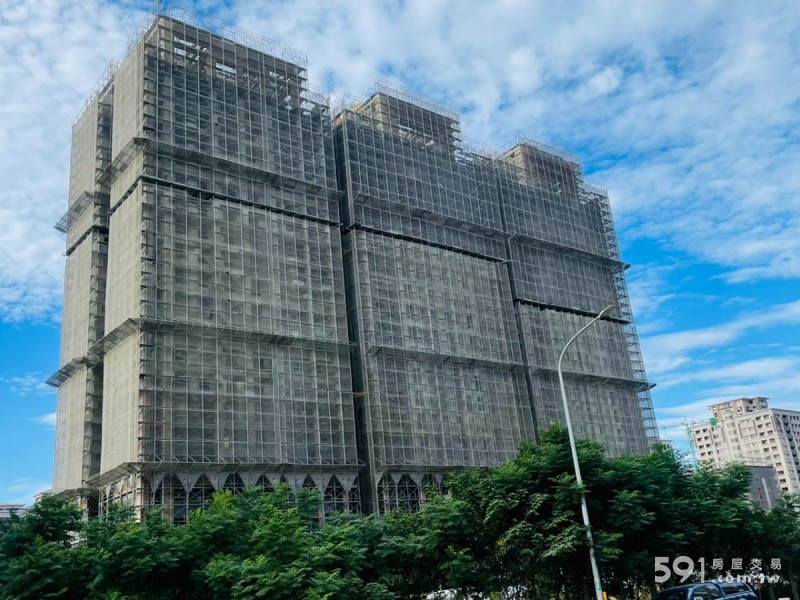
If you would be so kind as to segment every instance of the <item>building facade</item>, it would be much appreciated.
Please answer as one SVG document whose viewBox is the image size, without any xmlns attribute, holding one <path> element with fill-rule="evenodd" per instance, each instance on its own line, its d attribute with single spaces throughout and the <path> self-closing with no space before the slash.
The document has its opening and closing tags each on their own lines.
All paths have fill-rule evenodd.
<svg viewBox="0 0 800 600">
<path fill-rule="evenodd" d="M 154 15 L 120 65 L 112 64 L 74 125 L 68 211 L 57 226 L 68 236 L 61 366 L 50 382 L 60 389 L 54 492 L 80 497 L 89 512 L 121 499 L 142 508 L 160 504 L 178 522 L 217 489 L 284 484 L 319 489 L 327 510 L 416 508 L 430 489 L 441 489 L 443 473 L 454 468 L 497 465 L 516 456 L 520 444 L 562 417 L 554 368 L 561 344 L 607 304 L 619 306 L 616 315 L 597 324 L 571 351 L 565 370 L 577 434 L 602 440 L 611 455 L 647 452 L 657 436 L 606 193 L 584 180 L 578 160 L 527 138 L 502 155 L 465 145 L 457 112 L 382 83 L 366 101 L 332 109 L 329 98 L 309 88 L 303 54 L 237 30 L 201 28 L 186 15 Z"/>
<path fill-rule="evenodd" d="M 689 427 L 698 462 L 719 466 L 740 463 L 757 467 L 773 467 L 781 491 L 787 493 L 800 493 L 800 459 L 798 455 L 797 445 L 800 440 L 800 412 L 768 407 L 768 399 L 763 397 L 747 398 L 743 397 L 711 406 L 712 418 L 708 423 L 696 423 Z"/>
<path fill-rule="evenodd" d="M 26 514 L 27 510 L 26 506 L 24 504 L 0 503 L 0 521 L 11 519 L 15 514 L 18 517 L 22 517 Z"/>
</svg>

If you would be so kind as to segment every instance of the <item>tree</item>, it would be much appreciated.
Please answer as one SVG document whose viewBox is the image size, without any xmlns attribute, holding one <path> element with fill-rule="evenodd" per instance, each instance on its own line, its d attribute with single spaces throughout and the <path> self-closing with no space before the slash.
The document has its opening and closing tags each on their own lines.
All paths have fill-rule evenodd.
<svg viewBox="0 0 800 600">
<path fill-rule="evenodd" d="M 668 448 L 658 447 L 651 455 L 621 457 L 604 461 L 599 469 L 590 472 L 587 482 L 589 489 L 589 508 L 596 534 L 601 571 L 606 579 L 608 589 L 621 598 L 629 597 L 636 588 L 652 588 L 654 556 L 681 556 L 699 532 L 687 515 L 684 499 L 688 488 L 688 471 Z"/>
<path fill-rule="evenodd" d="M 419 599 L 449 590 L 448 598 L 465 599 L 479 595 L 519 600 L 572 600 L 586 596 L 591 587 L 586 536 L 580 512 L 581 493 L 586 494 L 604 588 L 618 598 L 631 600 L 638 591 L 653 587 L 653 561 L 656 556 L 704 558 L 781 558 L 787 588 L 770 587 L 798 599 L 794 573 L 800 572 L 800 501 L 790 496 L 783 505 L 766 513 L 748 502 L 749 472 L 742 467 L 690 470 L 664 447 L 646 456 L 607 458 L 598 444 L 582 440 L 577 446 L 585 488 L 576 485 L 567 432 L 555 426 L 536 443 L 523 445 L 518 458 L 496 468 L 465 470 L 447 476 L 450 497 L 432 496 L 417 514 L 395 512 L 385 516 L 344 513 L 323 518 L 318 493 L 281 486 L 268 495 L 253 487 L 240 494 L 219 491 L 205 508 L 192 514 L 184 526 L 173 526 L 156 511 L 137 522 L 130 508 L 111 506 L 103 517 L 83 523 L 78 509 L 62 500 L 50 497 L 23 518 L 14 518 L 0 530 L 0 598 L 75 598 L 127 600 L 201 600 L 309 598 L 315 600 L 386 600 Z"/>
<path fill-rule="evenodd" d="M 483 558 L 486 571 L 492 575 L 492 589 L 520 597 L 548 597 L 558 595 L 563 590 L 572 597 L 579 597 L 589 579 L 585 566 L 589 564 L 585 533 L 580 515 L 580 489 L 571 473 L 572 463 L 566 430 L 554 428 L 544 434 L 540 443 L 523 445 L 519 458 L 497 468 L 455 475 L 449 480 L 455 499 L 463 499 L 472 504 L 482 521 L 484 541 L 492 554 Z M 582 466 L 588 474 L 604 461 L 599 445 L 592 442 L 581 442 L 578 447 Z"/>
<path fill-rule="evenodd" d="M 774 558 L 780 560 L 781 570 L 769 569 L 769 565 L 765 565 L 765 571 L 780 575 L 789 584 L 775 586 L 781 591 L 781 595 L 787 594 L 786 587 L 790 590 L 793 600 L 800 600 L 800 594 L 798 594 L 797 577 L 800 572 L 800 496 L 794 495 L 784 496 L 782 503 L 764 515 L 764 533 L 761 546 L 761 556 L 770 559 Z"/>
<path fill-rule="evenodd" d="M 80 599 L 88 597 L 87 586 L 91 576 L 86 554 L 72 548 L 82 528 L 81 512 L 73 505 L 57 497 L 46 497 L 23 517 L 14 516 L 0 538 L 0 597 L 17 599 L 34 598 L 51 598 Z"/>
</svg>

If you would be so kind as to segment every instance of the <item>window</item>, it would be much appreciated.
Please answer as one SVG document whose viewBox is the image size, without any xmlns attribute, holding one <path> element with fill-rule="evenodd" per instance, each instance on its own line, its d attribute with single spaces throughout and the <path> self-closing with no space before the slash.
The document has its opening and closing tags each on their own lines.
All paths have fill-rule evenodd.
<svg viewBox="0 0 800 600">
<path fill-rule="evenodd" d="M 730 582 L 722 583 L 721 585 L 723 592 L 727 595 L 732 595 L 751 591 L 749 587 L 745 584 L 741 582 L 737 582 Z"/>
<path fill-rule="evenodd" d="M 709 585 L 699 587 L 694 590 L 692 596 L 692 600 L 714 600 L 718 599 L 722 597 L 720 593 L 716 587 Z"/>
<path fill-rule="evenodd" d="M 676 589 L 666 590 L 659 593 L 656 600 L 687 600 L 688 596 L 688 591 L 685 587 L 681 589 Z"/>
</svg>

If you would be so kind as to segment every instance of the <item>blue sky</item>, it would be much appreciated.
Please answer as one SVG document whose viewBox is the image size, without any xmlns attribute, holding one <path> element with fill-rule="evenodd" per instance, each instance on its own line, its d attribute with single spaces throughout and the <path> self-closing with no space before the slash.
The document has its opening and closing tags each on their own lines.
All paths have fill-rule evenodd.
<svg viewBox="0 0 800 600">
<path fill-rule="evenodd" d="M 589 176 L 609 187 L 624 259 L 632 264 L 628 279 L 648 373 L 657 384 L 652 396 L 665 437 L 684 442 L 681 420 L 705 418 L 709 403 L 749 394 L 771 397 L 773 405 L 800 409 L 800 8 L 798 2 L 717 1 L 634 3 L 627 0 L 557 3 L 540 0 L 412 0 L 389 2 L 366 0 L 265 1 L 261 2 L 197 2 L 194 10 L 307 52 L 311 84 L 329 89 L 336 97 L 363 96 L 377 77 L 387 78 L 462 110 L 465 136 L 504 147 L 521 129 L 580 155 Z M 0 502 L 26 502 L 51 482 L 55 392 L 40 383 L 58 367 L 58 334 L 63 265 L 63 237 L 51 227 L 65 210 L 71 121 L 110 58 L 120 58 L 152 2 L 0 0 L 0 399 Z"/>
</svg>

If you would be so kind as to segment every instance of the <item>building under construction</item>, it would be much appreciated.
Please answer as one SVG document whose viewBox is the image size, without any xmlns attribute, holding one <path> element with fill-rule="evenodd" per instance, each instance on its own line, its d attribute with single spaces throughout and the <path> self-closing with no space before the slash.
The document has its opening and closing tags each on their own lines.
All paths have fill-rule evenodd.
<svg viewBox="0 0 800 600">
<path fill-rule="evenodd" d="M 79 497 L 89 513 L 121 500 L 142 508 L 161 504 L 177 523 L 216 490 L 280 484 L 319 489 L 326 510 L 414 510 L 431 490 L 442 490 L 442 475 L 453 468 L 497 465 L 515 456 L 521 443 L 563 416 L 555 371 L 559 350 L 570 336 L 609 303 L 620 309 L 585 334 L 570 353 L 564 369 L 577 433 L 602 441 L 611 455 L 648 452 L 656 432 L 606 192 L 586 182 L 576 158 L 527 138 L 501 154 L 462 141 L 458 112 L 382 83 L 367 100 L 332 108 L 329 97 L 308 87 L 304 55 L 250 34 L 169 11 L 150 18 L 120 64 L 112 64 L 74 124 L 68 211 L 56 226 L 67 234 L 67 249 L 61 365 L 50 381 L 59 391 L 54 492 Z"/>
</svg>

